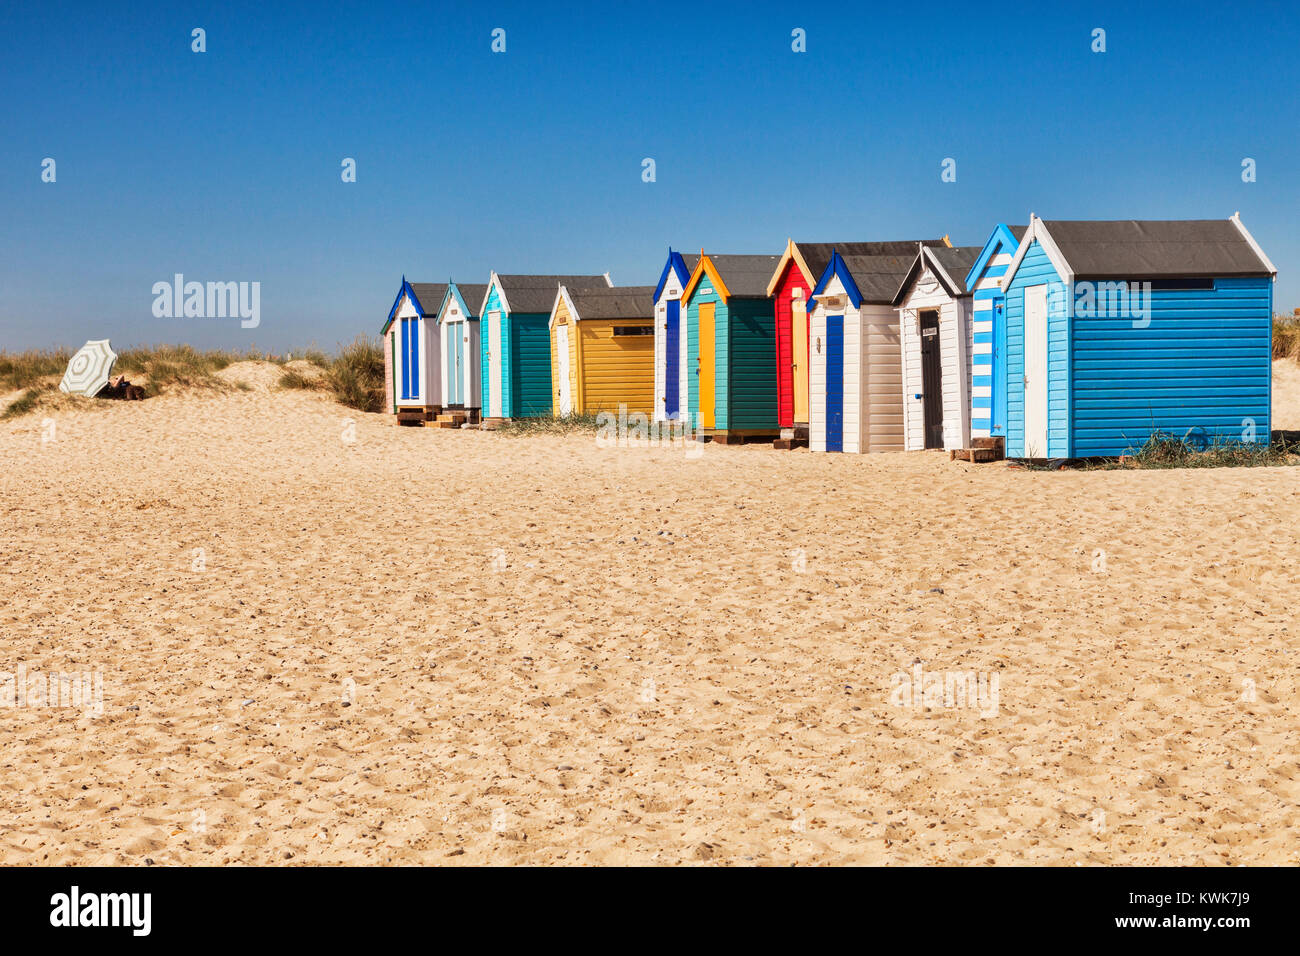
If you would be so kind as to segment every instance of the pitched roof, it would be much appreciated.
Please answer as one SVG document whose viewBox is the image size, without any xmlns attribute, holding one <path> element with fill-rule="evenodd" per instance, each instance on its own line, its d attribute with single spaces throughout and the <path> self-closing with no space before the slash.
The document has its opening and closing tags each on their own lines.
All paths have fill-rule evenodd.
<svg viewBox="0 0 1300 956">
<path fill-rule="evenodd" d="M 709 254 L 708 257 L 732 296 L 749 297 L 767 297 L 768 282 L 781 256 L 769 255 L 719 255 Z"/>
<path fill-rule="evenodd" d="M 566 285 L 565 289 L 580 321 L 594 319 L 651 319 L 654 311 L 653 295 L 655 290 L 654 286 L 570 288 Z"/>
<path fill-rule="evenodd" d="M 410 283 L 411 288 L 415 295 L 421 308 L 421 316 L 426 317 L 435 317 L 441 305 L 449 284 L 445 283 Z"/>
<path fill-rule="evenodd" d="M 967 276 L 985 251 L 985 247 L 924 247 L 919 250 L 907 274 L 898 287 L 892 303 L 898 305 L 902 303 L 908 291 L 927 267 L 933 270 L 937 278 L 949 295 L 955 298 L 967 294 Z"/>
<path fill-rule="evenodd" d="M 946 246 L 945 239 L 936 239 L 893 241 L 863 242 L 812 243 L 798 242 L 794 243 L 808 268 L 815 282 L 825 270 L 831 259 L 832 251 L 837 252 L 843 257 L 860 256 L 888 256 L 899 255 L 913 257 L 921 245 Z"/>
<path fill-rule="evenodd" d="M 683 287 L 688 282 L 698 263 L 699 255 L 695 254 L 684 254 L 671 249 L 670 246 L 669 253 L 657 285 L 653 290 L 653 301 L 657 303 L 667 282 L 669 271 L 676 269 L 676 265 L 679 261 L 685 270 L 685 275 L 678 274 Z"/>
<path fill-rule="evenodd" d="M 1198 277 L 1272 275 L 1275 271 L 1235 219 L 1193 220 L 1041 221 L 1051 239 L 1077 277 L 1121 278 Z"/>
<path fill-rule="evenodd" d="M 910 255 L 840 256 L 862 297 L 862 301 L 875 304 L 892 304 L 896 294 L 917 258 L 915 248 Z"/>
<path fill-rule="evenodd" d="M 606 275 L 496 275 L 497 279 L 504 291 L 510 310 L 516 313 L 535 313 L 550 314 L 560 284 L 572 288 L 585 288 L 611 285 Z"/>
<path fill-rule="evenodd" d="M 456 287 L 464 303 L 466 312 L 472 317 L 476 317 L 479 309 L 486 295 L 487 289 L 487 284 L 469 284 L 455 283 Z"/>
</svg>

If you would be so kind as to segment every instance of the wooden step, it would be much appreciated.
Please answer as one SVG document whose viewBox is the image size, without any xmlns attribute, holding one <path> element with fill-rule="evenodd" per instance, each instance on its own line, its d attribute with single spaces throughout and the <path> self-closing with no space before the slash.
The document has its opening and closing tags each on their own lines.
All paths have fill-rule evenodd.
<svg viewBox="0 0 1300 956">
<path fill-rule="evenodd" d="M 978 449 L 1003 449 L 1005 446 L 1005 438 L 1001 436 L 995 436 L 993 437 L 981 437 L 972 439 L 972 447 Z"/>
</svg>

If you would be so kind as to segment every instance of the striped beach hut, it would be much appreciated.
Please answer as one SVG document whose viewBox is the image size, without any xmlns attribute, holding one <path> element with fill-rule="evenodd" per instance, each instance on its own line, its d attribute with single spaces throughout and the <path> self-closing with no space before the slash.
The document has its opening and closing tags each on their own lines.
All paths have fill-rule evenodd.
<svg viewBox="0 0 1300 956">
<path fill-rule="evenodd" d="M 440 344 L 436 326 L 438 313 L 447 289 L 447 283 L 410 283 L 403 277 L 401 286 L 382 330 L 386 370 L 385 389 L 387 406 L 402 424 L 420 424 L 434 419 L 441 410 Z"/>
<path fill-rule="evenodd" d="M 970 434 L 973 441 L 991 438 L 1005 442 L 1006 419 L 994 411 L 1005 411 L 1005 400 L 995 401 L 994 395 L 1005 396 L 1006 382 L 999 372 L 1005 372 L 1005 366 L 999 366 L 995 359 L 1001 329 L 1005 319 L 1004 301 L 1001 288 L 1001 281 L 1027 229 L 1024 225 L 997 224 L 964 282 L 972 295 L 971 397 Z"/>
<path fill-rule="evenodd" d="M 688 379 L 684 372 L 687 367 L 686 339 L 681 311 L 681 295 L 699 259 L 699 255 L 678 253 L 670 248 L 668 256 L 653 295 L 655 335 L 654 421 L 676 420 L 688 403 Z"/>
<path fill-rule="evenodd" d="M 553 407 L 557 415 L 597 413 L 601 411 L 639 413 L 649 420 L 654 408 L 654 287 L 615 287 L 573 288 L 560 284 L 550 318 L 552 380 L 554 384 Z"/>
<path fill-rule="evenodd" d="M 480 310 L 481 321 L 480 344 L 482 416 L 486 422 L 525 417 L 551 416 L 553 407 L 553 384 L 551 378 L 549 322 L 558 287 L 562 285 L 581 288 L 612 285 L 607 275 L 501 275 L 492 271 Z"/>
<path fill-rule="evenodd" d="M 921 246 L 893 301 L 898 310 L 902 373 L 904 449 L 967 449 L 971 435 L 972 296 L 965 281 L 981 251 L 981 247 L 936 248 Z"/>
<path fill-rule="evenodd" d="M 454 427 L 465 422 L 478 423 L 481 411 L 479 322 L 478 311 L 486 294 L 486 284 L 460 284 L 453 281 L 449 284 L 438 314 L 437 324 L 440 340 L 442 413 L 439 418 Z"/>
<path fill-rule="evenodd" d="M 835 250 L 811 294 L 809 396 L 809 448 L 815 452 L 839 451 L 856 453 L 900 451 L 904 448 L 903 400 L 898 312 L 892 303 L 915 258 L 915 246 L 909 255 L 844 257 Z"/>
<path fill-rule="evenodd" d="M 1033 217 L 1002 280 L 1005 299 L 1005 346 L 994 352 L 1006 383 L 1007 454 L 1012 458 L 1049 459 L 1120 455 L 1140 448 L 1156 431 L 1194 443 L 1270 441 L 1271 321 L 1275 268 L 1236 214 L 1229 219 L 1176 221 L 1051 221 Z"/>
<path fill-rule="evenodd" d="M 834 250 L 843 256 L 912 255 L 920 245 L 948 245 L 945 238 L 931 240 L 874 241 L 829 243 L 799 242 L 790 239 L 768 283 L 767 294 L 773 297 L 776 335 L 778 422 L 781 428 L 780 447 L 788 447 L 806 442 L 808 429 L 809 320 L 811 292 L 826 269 Z"/>
<path fill-rule="evenodd" d="M 770 255 L 701 255 L 680 300 L 687 317 L 687 349 L 688 413 L 694 426 L 721 443 L 739 442 L 750 437 L 775 437 L 777 433 L 775 331 L 772 299 L 767 294 L 767 284 L 779 257 Z"/>
</svg>

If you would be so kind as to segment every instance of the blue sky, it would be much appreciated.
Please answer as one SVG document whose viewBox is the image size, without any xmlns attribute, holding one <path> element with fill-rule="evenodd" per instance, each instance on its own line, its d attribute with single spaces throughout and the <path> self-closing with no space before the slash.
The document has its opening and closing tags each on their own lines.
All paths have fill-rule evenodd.
<svg viewBox="0 0 1300 956">
<path fill-rule="evenodd" d="M 1279 270 L 1275 308 L 1300 307 L 1300 60 L 1297 4 L 820 4 L 266 3 L 4 5 L 0 29 L 0 348 L 49 347 L 109 336 L 116 345 L 187 341 L 204 347 L 327 348 L 380 328 L 404 274 L 413 280 L 485 282 L 489 272 L 611 272 L 616 284 L 653 284 L 669 247 L 779 254 L 788 236 L 817 241 L 888 239 L 949 234 L 957 245 L 981 245 L 995 222 L 1044 218 L 1220 218 L 1239 212 Z M 261 327 L 243 330 L 238 320 L 154 318 L 152 286 L 178 272 L 193 280 L 261 282 Z M 342 158 L 356 158 L 357 183 L 340 182 Z M 207 53 L 190 52 L 192 28 L 206 29 Z M 506 53 L 491 53 L 491 30 L 506 29 Z M 807 53 L 791 52 L 792 29 L 806 29 Z M 1257 161 L 1257 182 L 1241 182 L 1242 158 Z M 1091 31 L 1106 29 L 1107 53 L 1091 52 Z M 956 159 L 957 182 L 941 183 L 941 162 Z M 57 182 L 41 182 L 43 158 L 56 159 Z M 642 158 L 655 158 L 657 182 L 642 182 Z"/>
</svg>

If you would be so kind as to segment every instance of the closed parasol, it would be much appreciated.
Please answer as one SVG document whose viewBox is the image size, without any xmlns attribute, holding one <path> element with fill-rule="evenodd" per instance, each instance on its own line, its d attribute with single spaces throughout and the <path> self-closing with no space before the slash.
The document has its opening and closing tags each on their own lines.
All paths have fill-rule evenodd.
<svg viewBox="0 0 1300 956">
<path fill-rule="evenodd" d="M 87 342 L 71 359 L 60 385 L 61 390 L 68 393 L 95 397 L 109 382 L 111 371 L 117 356 L 111 349 L 109 340 L 98 340 Z"/>
</svg>

